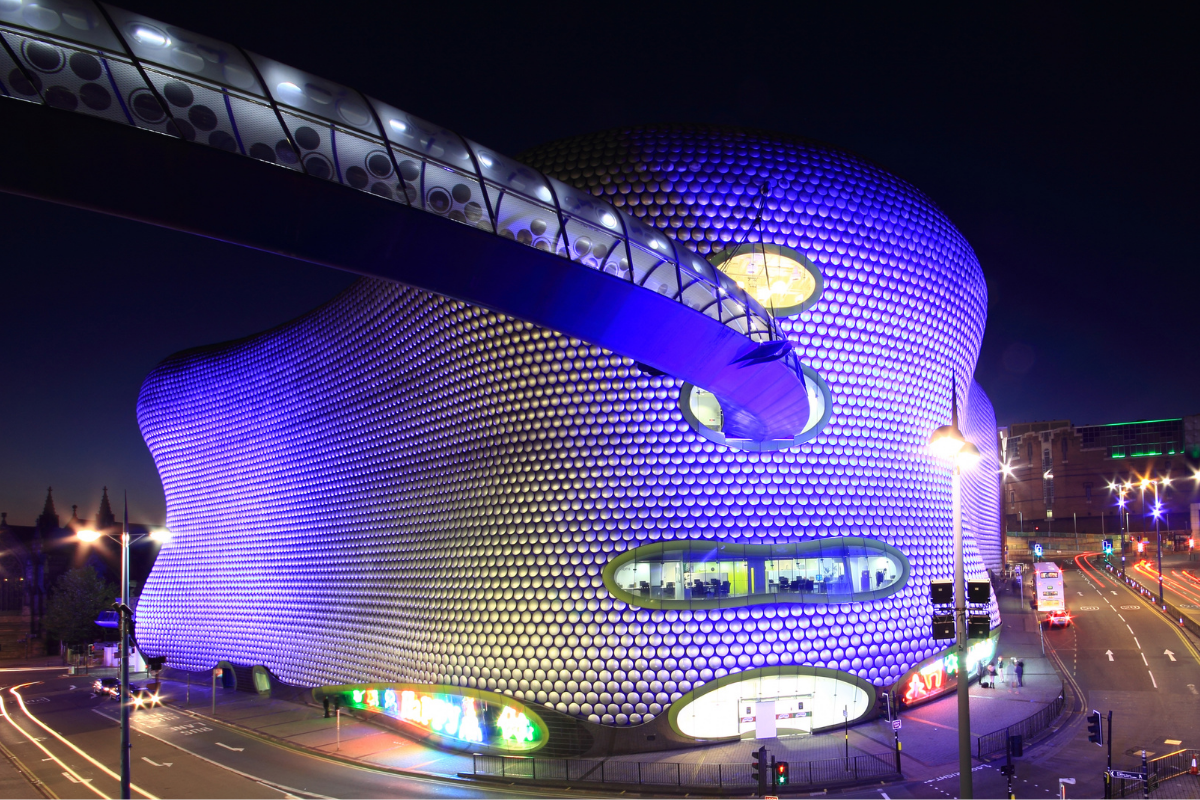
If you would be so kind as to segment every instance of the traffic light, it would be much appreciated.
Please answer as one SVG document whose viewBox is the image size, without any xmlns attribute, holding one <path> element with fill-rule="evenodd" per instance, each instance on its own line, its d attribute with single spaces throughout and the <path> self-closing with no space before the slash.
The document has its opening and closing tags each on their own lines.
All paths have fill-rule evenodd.
<svg viewBox="0 0 1200 800">
<path fill-rule="evenodd" d="M 1195 547 L 1195 538 L 1189 538 L 1188 541 L 1188 547 L 1191 549 Z"/>
<path fill-rule="evenodd" d="M 774 772 L 774 782 L 775 786 L 785 786 L 789 784 L 789 766 L 787 761 L 779 761 L 775 763 Z"/>
<path fill-rule="evenodd" d="M 1109 539 L 1105 539 L 1102 543 L 1103 551 L 1106 556 L 1111 555 L 1113 551 L 1113 542 Z"/>
<path fill-rule="evenodd" d="M 1088 718 L 1088 723 L 1089 741 L 1100 746 L 1104 745 L 1102 718 L 1099 711 L 1093 709 Z"/>
<path fill-rule="evenodd" d="M 1034 556 L 1039 559 L 1043 556 L 1044 549 L 1042 544 L 1035 542 L 1031 544 L 1032 551 Z"/>
<path fill-rule="evenodd" d="M 146 664 L 149 671 L 159 671 L 164 667 L 167 656 L 159 656 L 157 657 L 150 657 L 146 658 Z"/>
<path fill-rule="evenodd" d="M 1137 544 L 1137 551 L 1139 554 L 1144 553 L 1145 549 L 1145 542 L 1140 540 Z"/>
<path fill-rule="evenodd" d="M 768 773 L 768 767 L 766 753 L 766 747 L 762 746 L 753 753 L 753 759 L 752 766 L 760 791 L 764 793 L 769 784 L 767 779 Z"/>
<path fill-rule="evenodd" d="M 1017 734 L 1008 736 L 1009 753 L 1013 757 L 1019 757 L 1023 756 L 1023 735 Z"/>
</svg>

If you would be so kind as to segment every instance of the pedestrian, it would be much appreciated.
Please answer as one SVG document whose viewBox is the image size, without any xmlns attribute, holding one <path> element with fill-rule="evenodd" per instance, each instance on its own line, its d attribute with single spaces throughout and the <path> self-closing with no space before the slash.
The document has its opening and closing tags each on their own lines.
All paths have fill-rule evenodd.
<svg viewBox="0 0 1200 800">
<path fill-rule="evenodd" d="M 987 669 L 989 681 L 988 682 L 988 688 L 995 689 L 996 672 L 996 668 L 994 664 L 989 664 Z"/>
<path fill-rule="evenodd" d="M 1015 674 L 1018 681 L 1018 686 L 1023 688 L 1023 682 L 1024 664 L 1023 660 L 1018 660 L 1015 665 Z"/>
<path fill-rule="evenodd" d="M 997 673 L 1001 681 L 1004 682 L 1004 657 L 1000 656 L 1002 657 L 998 657 L 996 665 Z"/>
</svg>

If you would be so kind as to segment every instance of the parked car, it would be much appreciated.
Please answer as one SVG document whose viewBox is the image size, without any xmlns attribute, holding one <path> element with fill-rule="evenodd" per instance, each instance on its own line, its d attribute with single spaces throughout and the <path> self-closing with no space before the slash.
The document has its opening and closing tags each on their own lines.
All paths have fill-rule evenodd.
<svg viewBox="0 0 1200 800">
<path fill-rule="evenodd" d="M 1071 615 L 1065 610 L 1056 610 L 1048 613 L 1045 621 L 1048 627 L 1068 627 L 1071 623 Z"/>
<path fill-rule="evenodd" d="M 95 696 L 109 696 L 115 698 L 119 691 L 119 680 L 114 677 L 103 677 L 97 679 L 93 684 L 92 691 Z"/>
</svg>

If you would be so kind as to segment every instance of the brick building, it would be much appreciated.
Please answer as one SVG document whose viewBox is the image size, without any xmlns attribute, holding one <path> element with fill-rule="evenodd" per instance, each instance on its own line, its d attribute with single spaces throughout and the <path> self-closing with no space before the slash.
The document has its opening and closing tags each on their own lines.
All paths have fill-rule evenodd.
<svg viewBox="0 0 1200 800">
<path fill-rule="evenodd" d="M 1183 539 L 1200 528 L 1197 519 L 1200 509 L 1200 414 L 1181 418 L 1079 426 L 1065 420 L 1019 423 L 998 429 L 1004 465 L 1003 502 L 1007 530 L 1052 534 L 1090 533 L 1095 534 L 1120 532 L 1116 495 L 1110 484 L 1133 484 L 1126 496 L 1127 530 L 1135 536 L 1143 530 L 1154 532 L 1154 485 L 1142 489 L 1141 480 L 1158 481 L 1162 512 L 1160 526 Z"/>
</svg>

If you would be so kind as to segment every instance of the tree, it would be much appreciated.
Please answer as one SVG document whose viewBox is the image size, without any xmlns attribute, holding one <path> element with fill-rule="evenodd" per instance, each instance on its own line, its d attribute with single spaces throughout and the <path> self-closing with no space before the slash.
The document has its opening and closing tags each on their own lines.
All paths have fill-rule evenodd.
<svg viewBox="0 0 1200 800">
<path fill-rule="evenodd" d="M 72 569 L 59 578 L 49 599 L 44 624 L 49 633 L 69 645 L 76 645 L 94 641 L 99 630 L 94 622 L 101 611 L 110 610 L 118 592 L 115 586 L 102 580 L 91 566 Z"/>
</svg>

